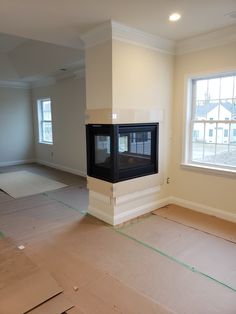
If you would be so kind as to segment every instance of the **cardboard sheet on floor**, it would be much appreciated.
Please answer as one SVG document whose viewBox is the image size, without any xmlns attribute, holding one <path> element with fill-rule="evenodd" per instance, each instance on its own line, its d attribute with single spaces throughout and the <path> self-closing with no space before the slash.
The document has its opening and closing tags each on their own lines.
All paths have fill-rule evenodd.
<svg viewBox="0 0 236 314">
<path fill-rule="evenodd" d="M 60 234 L 43 240 L 40 244 L 34 243 L 27 251 L 34 260 L 54 275 L 56 280 L 63 285 L 64 292 L 82 313 L 94 313 L 99 314 L 112 313 L 111 304 L 115 304 L 127 314 L 143 314 L 143 311 L 139 311 L 139 303 L 130 303 L 129 311 L 125 306 L 127 300 L 125 294 L 122 294 L 124 284 L 138 292 L 138 298 L 142 293 L 150 302 L 150 309 L 152 303 L 158 303 L 165 308 L 169 308 L 175 313 L 189 313 L 193 314 L 206 313 L 222 314 L 223 313 L 235 313 L 236 303 L 235 292 L 209 279 L 191 271 L 133 240 L 116 232 L 113 228 L 108 227 L 104 224 L 98 223 L 96 219 L 86 215 L 81 222 L 65 227 Z M 104 293 L 99 291 L 99 286 L 103 281 L 104 273 L 110 274 L 121 283 L 121 290 L 115 294 L 111 293 L 113 285 L 109 284 L 108 292 L 109 300 L 108 302 L 99 295 Z M 93 292 L 93 285 L 96 285 L 96 296 Z M 78 291 L 74 292 L 72 287 L 77 285 Z M 93 303 L 85 302 L 91 298 L 93 298 Z M 90 306 L 97 311 L 89 311 Z M 114 310 L 114 313 L 121 313 L 118 311 Z"/>
<path fill-rule="evenodd" d="M 52 314 L 59 314 L 63 313 L 68 310 L 72 308 L 73 308 L 73 304 L 67 299 L 63 293 L 60 294 L 52 298 L 38 306 L 32 310 L 28 311 L 27 314 L 47 314 L 45 313 Z"/>
<path fill-rule="evenodd" d="M 10 239 L 5 238 L 0 240 L 0 313 L 9 314 L 15 314 L 24 313 L 28 311 L 56 295 L 62 292 L 62 288 L 57 283 L 49 274 L 41 270 L 21 251 L 12 243 Z"/>
<path fill-rule="evenodd" d="M 154 214 L 185 225 L 205 232 L 225 239 L 236 243 L 236 223 L 229 222 L 212 216 L 196 212 L 192 210 L 172 204 L 167 206 L 156 210 L 152 213 Z"/>
<path fill-rule="evenodd" d="M 119 230 L 124 234 L 129 236 L 170 256 L 179 261 L 179 264 L 184 263 L 209 276 L 221 283 L 228 286 L 236 291 L 236 274 L 235 270 L 236 252 L 236 244 L 225 240 L 188 227 L 155 215 L 153 215 L 148 218 L 144 219 L 140 222 Z"/>
<path fill-rule="evenodd" d="M 48 191 L 54 190 L 65 187 L 66 185 L 43 176 L 32 173 L 28 171 L 18 171 L 16 172 L 0 173 L 0 189 L 4 191 L 14 198 L 19 198 L 31 195 L 42 193 Z"/>
<path fill-rule="evenodd" d="M 53 199 L 66 205 L 69 207 L 82 213 L 86 213 L 88 206 L 88 191 L 85 187 L 81 186 L 80 187 L 76 186 L 70 186 L 68 187 L 60 190 L 52 191 L 48 193 L 47 194 L 50 199 Z"/>
</svg>

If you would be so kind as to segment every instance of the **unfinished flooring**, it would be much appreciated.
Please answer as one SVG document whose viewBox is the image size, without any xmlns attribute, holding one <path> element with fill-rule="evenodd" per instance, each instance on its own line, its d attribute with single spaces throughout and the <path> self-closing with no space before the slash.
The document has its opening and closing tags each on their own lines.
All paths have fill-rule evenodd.
<svg viewBox="0 0 236 314">
<path fill-rule="evenodd" d="M 67 313 L 143 313 L 216 314 L 236 314 L 236 294 L 235 290 L 182 265 L 168 256 L 174 256 L 182 261 L 183 257 L 200 258 L 201 250 L 194 252 L 192 243 L 200 241 L 202 246 L 209 244 L 204 242 L 205 236 L 211 236 L 199 231 L 197 238 L 189 237 L 190 231 L 182 230 L 179 226 L 189 228 L 173 221 L 164 221 L 168 223 L 178 224 L 177 232 L 171 240 L 169 229 L 163 227 L 162 240 L 167 241 L 169 246 L 168 254 L 162 254 L 158 252 L 160 244 L 160 234 L 155 228 L 156 221 L 164 218 L 152 215 L 144 219 L 140 219 L 124 228 L 114 228 L 86 214 L 87 200 L 87 193 L 85 179 L 58 171 L 34 165 L 0 168 L 0 172 L 27 170 L 59 181 L 69 186 L 62 189 L 16 200 L 0 191 L 0 231 L 6 236 L 11 237 L 16 245 L 25 245 L 24 252 L 34 264 L 50 274 L 63 289 L 65 297 L 76 306 Z M 229 266 L 232 276 L 227 277 L 228 283 L 234 287 L 235 269 L 235 244 L 214 236 L 214 244 L 217 248 L 220 241 L 226 241 L 221 244 L 223 257 L 228 243 L 234 245 L 232 255 L 228 255 L 227 260 L 221 257 L 221 262 L 216 268 L 215 263 L 220 256 L 212 257 L 207 261 L 210 270 L 211 264 L 217 275 L 224 274 L 225 268 Z M 178 244 L 182 243 L 181 251 L 177 252 L 173 243 L 177 236 L 184 234 L 189 238 L 191 250 L 184 254 L 184 236 Z M 189 266 L 195 266 L 194 260 L 188 260 Z M 206 265 L 205 260 L 198 262 Z M 206 251 L 205 258 L 209 257 Z"/>
</svg>

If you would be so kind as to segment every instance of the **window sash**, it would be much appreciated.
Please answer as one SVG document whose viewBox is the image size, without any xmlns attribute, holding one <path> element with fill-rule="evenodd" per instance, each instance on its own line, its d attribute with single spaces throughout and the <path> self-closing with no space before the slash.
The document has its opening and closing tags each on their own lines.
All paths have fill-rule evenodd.
<svg viewBox="0 0 236 314">
<path fill-rule="evenodd" d="M 38 102 L 38 117 L 39 137 L 39 141 L 40 143 L 53 144 L 53 140 L 52 121 L 51 104 L 51 100 L 49 99 L 39 99 Z M 49 102 L 50 107 L 50 111 L 49 110 L 45 111 L 44 108 L 44 104 L 45 102 Z M 51 119 L 45 119 L 45 112 L 50 112 L 50 114 Z M 46 130 L 50 130 L 49 132 Z"/>
<path fill-rule="evenodd" d="M 232 74 L 212 77 L 207 77 L 199 79 L 191 79 L 191 107 L 190 130 L 188 147 L 188 163 L 194 163 L 207 165 L 208 164 L 217 167 L 236 169 L 236 143 L 235 134 L 236 125 L 235 114 L 231 112 L 231 119 L 227 117 L 224 120 L 220 119 L 209 119 L 209 116 L 202 119 L 196 113 L 197 105 L 196 88 L 198 80 L 209 80 L 213 78 L 234 77 L 234 79 L 232 94 L 232 98 L 225 99 L 221 98 L 214 100 L 214 101 L 222 105 L 223 101 L 228 101 L 235 105 L 236 103 L 236 95 L 235 91 L 236 83 L 236 75 L 231 73 Z M 202 125 L 201 134 L 202 140 L 199 151 L 203 158 L 196 158 L 197 154 L 194 150 L 194 146 L 198 137 L 198 127 L 196 131 L 196 125 Z M 211 137 L 209 133 L 209 129 L 213 129 L 213 136 Z M 207 154 L 212 154 L 211 158 L 206 158 Z M 221 150 L 224 157 L 220 158 Z M 208 99 L 209 103 L 213 101 L 213 99 Z M 222 92 L 219 89 L 219 98 Z M 219 114 L 217 118 L 223 118 Z M 221 129 L 222 125 L 225 127 Z M 230 161 L 230 157 L 231 159 L 234 161 Z M 232 154 L 234 158 L 231 157 Z"/>
</svg>

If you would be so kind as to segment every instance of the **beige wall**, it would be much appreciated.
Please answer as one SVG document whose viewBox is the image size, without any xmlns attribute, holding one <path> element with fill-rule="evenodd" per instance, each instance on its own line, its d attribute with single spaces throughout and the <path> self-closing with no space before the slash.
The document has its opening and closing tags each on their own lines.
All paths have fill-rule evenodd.
<svg viewBox="0 0 236 314">
<path fill-rule="evenodd" d="M 121 109 L 141 109 L 148 110 L 153 108 L 158 109 L 166 109 L 168 116 L 172 100 L 172 94 L 173 64 L 174 58 L 172 55 L 145 48 L 140 46 L 119 41 L 113 39 L 113 74 L 112 78 L 113 88 L 113 107 Z"/>
<path fill-rule="evenodd" d="M 184 123 L 183 119 L 185 99 L 184 90 L 184 84 L 186 76 L 191 75 L 196 75 L 231 70 L 236 70 L 236 42 L 225 46 L 217 47 L 183 55 L 176 57 L 175 72 L 174 97 L 173 120 L 172 172 L 171 177 L 172 185 L 171 195 L 186 200 L 232 213 L 236 213 L 236 205 L 234 197 L 236 184 L 235 178 L 217 175 L 207 174 L 200 171 L 192 171 L 180 168 L 183 144 L 183 127 Z"/>
<path fill-rule="evenodd" d="M 0 87 L 0 166 L 2 166 L 13 163 L 30 160 L 34 158 L 33 135 L 32 110 L 29 90 L 20 88 Z"/>
<path fill-rule="evenodd" d="M 85 103 L 85 79 L 68 78 L 57 82 L 56 84 L 50 86 L 33 88 L 32 93 L 34 113 L 35 131 L 36 136 L 35 141 L 36 159 L 46 164 L 79 174 L 84 175 L 86 174 L 86 158 L 85 135 L 85 125 L 84 121 Z M 54 140 L 53 145 L 42 144 L 38 143 L 38 136 L 37 105 L 37 99 L 43 98 L 50 97 L 52 101 L 53 136 Z"/>
<path fill-rule="evenodd" d="M 85 59 L 86 63 L 86 105 L 87 109 L 97 109 L 112 108 L 112 42 L 113 41 L 109 40 L 96 46 L 91 47 L 86 49 Z"/>
</svg>

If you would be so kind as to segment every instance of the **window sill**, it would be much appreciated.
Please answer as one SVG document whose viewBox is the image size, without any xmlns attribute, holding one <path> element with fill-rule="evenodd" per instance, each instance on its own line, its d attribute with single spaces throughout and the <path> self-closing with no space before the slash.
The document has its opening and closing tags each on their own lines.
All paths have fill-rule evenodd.
<svg viewBox="0 0 236 314">
<path fill-rule="evenodd" d="M 227 177 L 236 178 L 236 170 L 217 167 L 200 164 L 188 163 L 181 163 L 181 165 L 180 165 L 182 169 L 190 170 L 198 172 L 200 172 L 212 175 L 222 176 Z"/>
<path fill-rule="evenodd" d="M 45 142 L 38 142 L 38 144 L 49 145 L 51 145 L 52 147 L 53 143 Z"/>
</svg>

